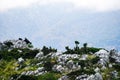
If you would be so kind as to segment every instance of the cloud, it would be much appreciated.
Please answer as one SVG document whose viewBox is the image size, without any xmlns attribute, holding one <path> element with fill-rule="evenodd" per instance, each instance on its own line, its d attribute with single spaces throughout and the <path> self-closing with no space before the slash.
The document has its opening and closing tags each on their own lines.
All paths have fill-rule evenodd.
<svg viewBox="0 0 120 80">
<path fill-rule="evenodd" d="M 37 2 L 39 0 L 0 0 L 0 10 L 1 12 L 6 11 L 10 9 L 12 9 L 22 7 L 27 7 Z"/>
<path fill-rule="evenodd" d="M 6 13 L 8 14 L 0 14 L 0 21 L 1 25 L 0 30 L 0 37 L 1 35 L 0 41 L 2 41 L 8 39 L 14 39 L 20 37 L 24 38 L 25 37 L 26 37 L 32 41 L 35 47 L 42 47 L 43 45 L 50 46 L 54 47 L 58 49 L 64 49 L 64 46 L 66 46 L 70 45 L 70 47 L 74 47 L 74 41 L 76 40 L 80 41 L 80 46 L 82 46 L 82 43 L 87 42 L 89 45 L 89 43 L 96 47 L 104 47 L 108 46 L 108 48 L 112 46 L 114 46 L 119 49 L 117 46 L 119 46 L 116 40 L 117 37 L 119 37 L 120 31 L 119 23 L 120 19 L 119 15 L 120 11 L 101 13 L 85 13 L 85 14 L 80 11 L 74 11 L 70 13 L 65 13 L 65 9 L 66 4 L 63 5 L 57 4 L 57 6 L 55 5 L 50 6 L 49 4 L 53 4 L 58 3 L 57 1 L 53 3 L 51 2 L 45 2 L 43 1 L 42 3 L 38 3 L 40 5 L 49 5 L 49 8 L 48 6 L 37 8 L 35 6 L 29 9 L 21 9 L 17 11 L 11 11 Z M 80 9 L 79 5 L 74 6 L 74 8 L 78 8 Z M 32 3 L 27 6 L 23 6 L 26 7 L 27 7 L 32 4 L 36 4 L 36 3 Z M 78 3 L 76 2 L 73 3 L 76 4 Z M 72 2 L 68 2 L 71 3 L 73 4 Z M 88 7 L 83 7 L 86 8 Z M 113 44 L 108 44 L 111 43 Z M 62 5 L 62 9 L 61 8 Z"/>
<path fill-rule="evenodd" d="M 84 9 L 88 9 L 98 11 L 107 11 L 116 10 L 120 9 L 120 4 L 119 6 L 120 0 L 71 0 L 72 3 L 78 8 Z"/>
<path fill-rule="evenodd" d="M 119 6 L 120 0 L 0 0 L 0 12 L 8 11 L 8 10 L 16 8 L 21 8 L 21 7 L 23 8 L 28 7 L 34 4 L 40 5 L 44 5 L 55 4 L 53 5 L 57 4 L 61 4 L 62 7 L 62 3 L 68 4 L 72 4 L 70 5 L 73 6 L 73 9 L 83 9 L 87 10 L 98 11 L 102 12 L 105 11 L 109 11 L 120 10 L 120 4 Z"/>
</svg>

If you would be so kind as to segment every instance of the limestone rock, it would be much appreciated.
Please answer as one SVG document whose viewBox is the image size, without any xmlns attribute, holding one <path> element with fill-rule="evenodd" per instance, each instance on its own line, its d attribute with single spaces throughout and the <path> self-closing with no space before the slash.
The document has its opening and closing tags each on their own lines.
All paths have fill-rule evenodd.
<svg viewBox="0 0 120 80">
<path fill-rule="evenodd" d="M 57 80 L 69 80 L 69 77 L 67 76 L 62 76 L 62 77 Z"/>
<path fill-rule="evenodd" d="M 21 57 L 19 58 L 18 59 L 18 64 L 22 64 L 24 61 L 25 60 Z"/>
<path fill-rule="evenodd" d="M 100 57 L 100 61 L 97 62 L 103 66 L 106 66 L 109 61 L 109 52 L 108 52 L 105 50 L 102 49 L 95 53 L 95 55 L 99 57 Z"/>
<path fill-rule="evenodd" d="M 35 57 L 37 59 L 39 59 L 44 56 L 43 52 L 38 53 Z"/>
<path fill-rule="evenodd" d="M 54 65 L 52 69 L 53 71 L 60 72 L 62 73 L 64 70 L 64 68 L 60 65 Z"/>
</svg>

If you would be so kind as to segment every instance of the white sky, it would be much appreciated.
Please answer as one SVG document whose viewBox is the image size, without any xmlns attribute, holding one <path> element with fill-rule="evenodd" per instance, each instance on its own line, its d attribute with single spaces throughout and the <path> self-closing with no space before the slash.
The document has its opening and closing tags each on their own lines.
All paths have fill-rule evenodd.
<svg viewBox="0 0 120 80">
<path fill-rule="evenodd" d="M 120 19 L 120 0 L 0 0 L 0 41 L 2 41 L 8 39 L 22 37 L 22 38 L 27 37 L 36 45 L 34 46 L 44 46 L 42 45 L 52 46 L 58 48 L 62 48 L 67 45 L 71 45 L 72 47 L 72 41 L 74 47 L 74 41 L 76 40 L 81 41 L 81 43 L 87 42 L 90 44 L 102 47 L 111 47 L 118 46 L 120 50 L 119 42 L 120 44 L 120 36 L 119 38 L 120 30 L 120 23 L 119 25 Z"/>
<path fill-rule="evenodd" d="M 0 0 L 0 12 L 9 11 L 7 10 L 18 8 L 25 8 L 30 6 L 34 4 L 43 5 L 54 4 L 59 3 L 57 4 L 62 3 L 66 3 L 67 5 L 67 3 L 72 5 L 75 7 L 73 8 L 82 9 L 89 9 L 95 11 L 108 11 L 119 10 L 120 8 L 120 0 Z"/>
</svg>

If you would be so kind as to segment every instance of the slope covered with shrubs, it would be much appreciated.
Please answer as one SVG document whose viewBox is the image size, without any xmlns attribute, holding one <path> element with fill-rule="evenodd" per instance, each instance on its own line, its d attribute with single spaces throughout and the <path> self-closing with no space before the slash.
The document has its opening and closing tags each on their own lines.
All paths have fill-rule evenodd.
<svg viewBox="0 0 120 80">
<path fill-rule="evenodd" d="M 88 47 L 86 42 L 83 45 L 83 47 L 79 47 L 79 42 L 77 41 L 75 41 L 75 47 L 72 49 L 68 47 L 70 46 L 65 47 L 66 51 L 62 52 L 58 52 L 57 49 L 49 47 L 43 46 L 43 48 L 39 49 L 33 47 L 32 43 L 26 38 L 24 40 L 21 38 L 17 39 L 19 40 L 8 40 L 1 43 L 0 44 L 0 80 L 84 80 L 119 80 L 120 78 L 120 55 L 116 50 L 112 50 L 108 51 L 102 48 Z"/>
</svg>

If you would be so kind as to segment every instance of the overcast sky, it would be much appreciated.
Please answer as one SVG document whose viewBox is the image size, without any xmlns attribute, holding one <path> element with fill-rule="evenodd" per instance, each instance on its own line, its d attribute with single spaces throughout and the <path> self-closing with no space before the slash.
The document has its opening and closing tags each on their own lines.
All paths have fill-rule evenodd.
<svg viewBox="0 0 120 80">
<path fill-rule="evenodd" d="M 120 51 L 120 0 L 0 0 L 0 41 L 3 41 L 7 39 L 18 39 L 19 37 L 23 38 L 27 37 L 33 44 L 36 47 L 40 47 L 40 49 L 43 45 L 50 46 L 51 46 L 60 50 L 64 50 L 64 46 L 68 46 L 73 47 L 74 45 L 74 41 L 77 40 L 80 42 L 81 47 L 83 43 L 87 42 L 89 46 L 99 47 L 103 47 L 108 49 L 115 48 L 119 49 Z"/>
</svg>

